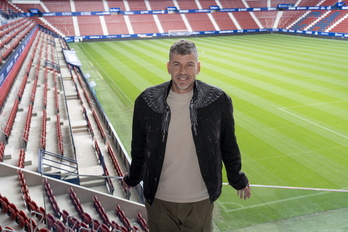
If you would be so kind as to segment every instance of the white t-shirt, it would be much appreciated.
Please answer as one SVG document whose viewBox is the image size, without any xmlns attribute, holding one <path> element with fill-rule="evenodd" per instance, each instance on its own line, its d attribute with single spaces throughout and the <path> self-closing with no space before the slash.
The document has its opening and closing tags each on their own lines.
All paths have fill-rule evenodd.
<svg viewBox="0 0 348 232">
<path fill-rule="evenodd" d="M 156 196 L 156 198 L 166 201 L 180 203 L 198 202 L 209 198 L 208 192 L 202 177 L 199 165 L 192 134 L 190 116 L 190 102 L 193 95 L 193 91 L 186 94 L 180 94 L 176 93 L 171 90 L 168 96 L 167 101 L 171 111 L 171 117 L 169 127 L 163 167 Z"/>
</svg>

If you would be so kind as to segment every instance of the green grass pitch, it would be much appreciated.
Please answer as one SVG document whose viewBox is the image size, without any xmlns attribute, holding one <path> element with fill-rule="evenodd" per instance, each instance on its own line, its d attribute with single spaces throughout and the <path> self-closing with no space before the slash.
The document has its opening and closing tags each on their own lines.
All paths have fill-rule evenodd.
<svg viewBox="0 0 348 232">
<path fill-rule="evenodd" d="M 348 41 L 334 40 L 279 34 L 252 35 L 187 38 L 197 43 L 201 65 L 201 72 L 197 78 L 219 87 L 226 91 L 233 99 L 237 138 L 242 152 L 243 168 L 253 185 L 287 186 L 309 188 L 336 189 L 348 190 Z M 131 122 L 134 99 L 147 87 L 164 82 L 170 79 L 166 69 L 169 48 L 176 39 L 163 39 L 78 43 L 68 44 L 75 49 L 83 65 L 83 72 L 91 75 L 90 81 L 94 80 L 97 84 L 95 91 L 105 111 L 127 150 L 130 150 Z M 348 193 L 338 192 L 252 187 L 252 198 L 246 201 L 237 198 L 236 193 L 230 186 L 224 186 L 222 195 L 215 205 L 214 217 L 215 231 L 325 231 L 326 226 L 336 231 L 348 228 L 341 218 L 343 214 L 347 221 L 348 202 Z"/>
</svg>

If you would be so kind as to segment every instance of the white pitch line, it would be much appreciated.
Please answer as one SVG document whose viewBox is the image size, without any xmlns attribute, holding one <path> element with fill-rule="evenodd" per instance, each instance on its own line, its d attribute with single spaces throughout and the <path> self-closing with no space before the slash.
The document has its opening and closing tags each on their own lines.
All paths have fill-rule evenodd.
<svg viewBox="0 0 348 232">
<path fill-rule="evenodd" d="M 300 116 L 290 112 L 284 109 L 280 108 L 277 108 L 280 110 L 284 112 L 293 116 L 302 120 L 318 127 L 325 130 L 337 135 L 346 139 L 348 139 L 348 136 L 342 134 L 330 129 L 320 125 L 316 123 L 304 118 Z"/>
<path fill-rule="evenodd" d="M 103 77 L 99 72 L 100 71 L 96 71 L 99 77 L 103 80 L 104 80 Z"/>
<path fill-rule="evenodd" d="M 334 103 L 338 103 L 347 102 L 348 100 L 337 100 L 339 101 L 324 102 L 309 104 L 304 105 L 307 106 L 315 106 L 328 105 Z M 293 108 L 300 108 L 304 106 L 302 105 L 297 105 L 298 106 L 281 107 L 284 108 L 288 108 L 286 109 Z"/>
<path fill-rule="evenodd" d="M 286 186 L 280 186 L 266 185 L 262 185 L 250 184 L 251 187 L 256 187 L 269 188 L 286 189 L 304 190 L 318 191 L 335 192 L 348 192 L 348 190 L 340 189 L 333 189 L 315 188 L 298 187 Z M 223 183 L 223 185 L 229 185 L 229 183 Z"/>
<path fill-rule="evenodd" d="M 230 202 L 222 202 L 218 201 L 218 204 L 227 212 L 231 212 L 243 210 L 254 208 L 261 207 L 268 205 L 278 204 L 284 202 L 294 201 L 300 199 L 307 198 L 320 195 L 326 194 L 328 192 L 318 192 L 314 194 L 313 194 L 297 196 L 297 197 L 288 198 L 274 201 L 266 202 L 259 204 L 252 205 L 233 209 L 228 209 L 228 208 L 224 206 L 232 203 Z"/>
<path fill-rule="evenodd" d="M 278 200 L 274 201 L 266 202 L 259 204 L 248 206 L 242 206 L 239 208 L 232 209 L 228 209 L 225 205 L 231 204 L 231 202 L 222 202 L 218 201 L 217 203 L 227 212 L 232 212 L 249 209 L 252 208 L 262 207 L 266 205 L 278 204 L 284 202 L 292 201 L 300 199 L 307 198 L 320 195 L 325 194 L 332 191 L 335 192 L 348 192 L 348 190 L 334 189 L 329 189 L 309 188 L 296 187 L 284 186 L 280 186 L 260 185 L 256 185 L 250 184 L 251 187 L 258 187 L 273 188 L 290 189 L 305 190 L 309 190 L 322 191 L 320 192 L 319 192 L 307 195 L 303 195 L 295 197 Z M 230 185 L 227 183 L 223 183 L 223 185 Z"/>
</svg>

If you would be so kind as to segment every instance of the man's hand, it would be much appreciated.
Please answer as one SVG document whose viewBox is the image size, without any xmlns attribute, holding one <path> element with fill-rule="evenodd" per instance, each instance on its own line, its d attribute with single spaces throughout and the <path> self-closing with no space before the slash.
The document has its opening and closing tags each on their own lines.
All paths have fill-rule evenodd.
<svg viewBox="0 0 348 232">
<path fill-rule="evenodd" d="M 246 188 L 237 191 L 237 195 L 239 195 L 240 199 L 244 199 L 245 200 L 249 198 L 250 198 L 251 194 L 251 192 L 249 184 L 245 187 Z"/>
<path fill-rule="evenodd" d="M 128 191 L 128 190 L 132 187 L 128 185 L 124 180 L 125 179 L 122 179 L 122 183 L 124 190 Z"/>
</svg>

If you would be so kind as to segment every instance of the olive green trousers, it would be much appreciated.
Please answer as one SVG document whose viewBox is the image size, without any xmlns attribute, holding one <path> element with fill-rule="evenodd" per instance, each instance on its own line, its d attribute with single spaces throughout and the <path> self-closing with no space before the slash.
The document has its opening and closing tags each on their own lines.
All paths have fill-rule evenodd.
<svg viewBox="0 0 348 232">
<path fill-rule="evenodd" d="M 146 201 L 145 205 L 147 210 L 148 218 L 148 224 L 150 232 L 212 232 L 212 221 L 214 204 L 209 199 L 202 201 L 191 203 L 176 203 L 155 199 L 152 205 L 149 205 Z"/>
</svg>

